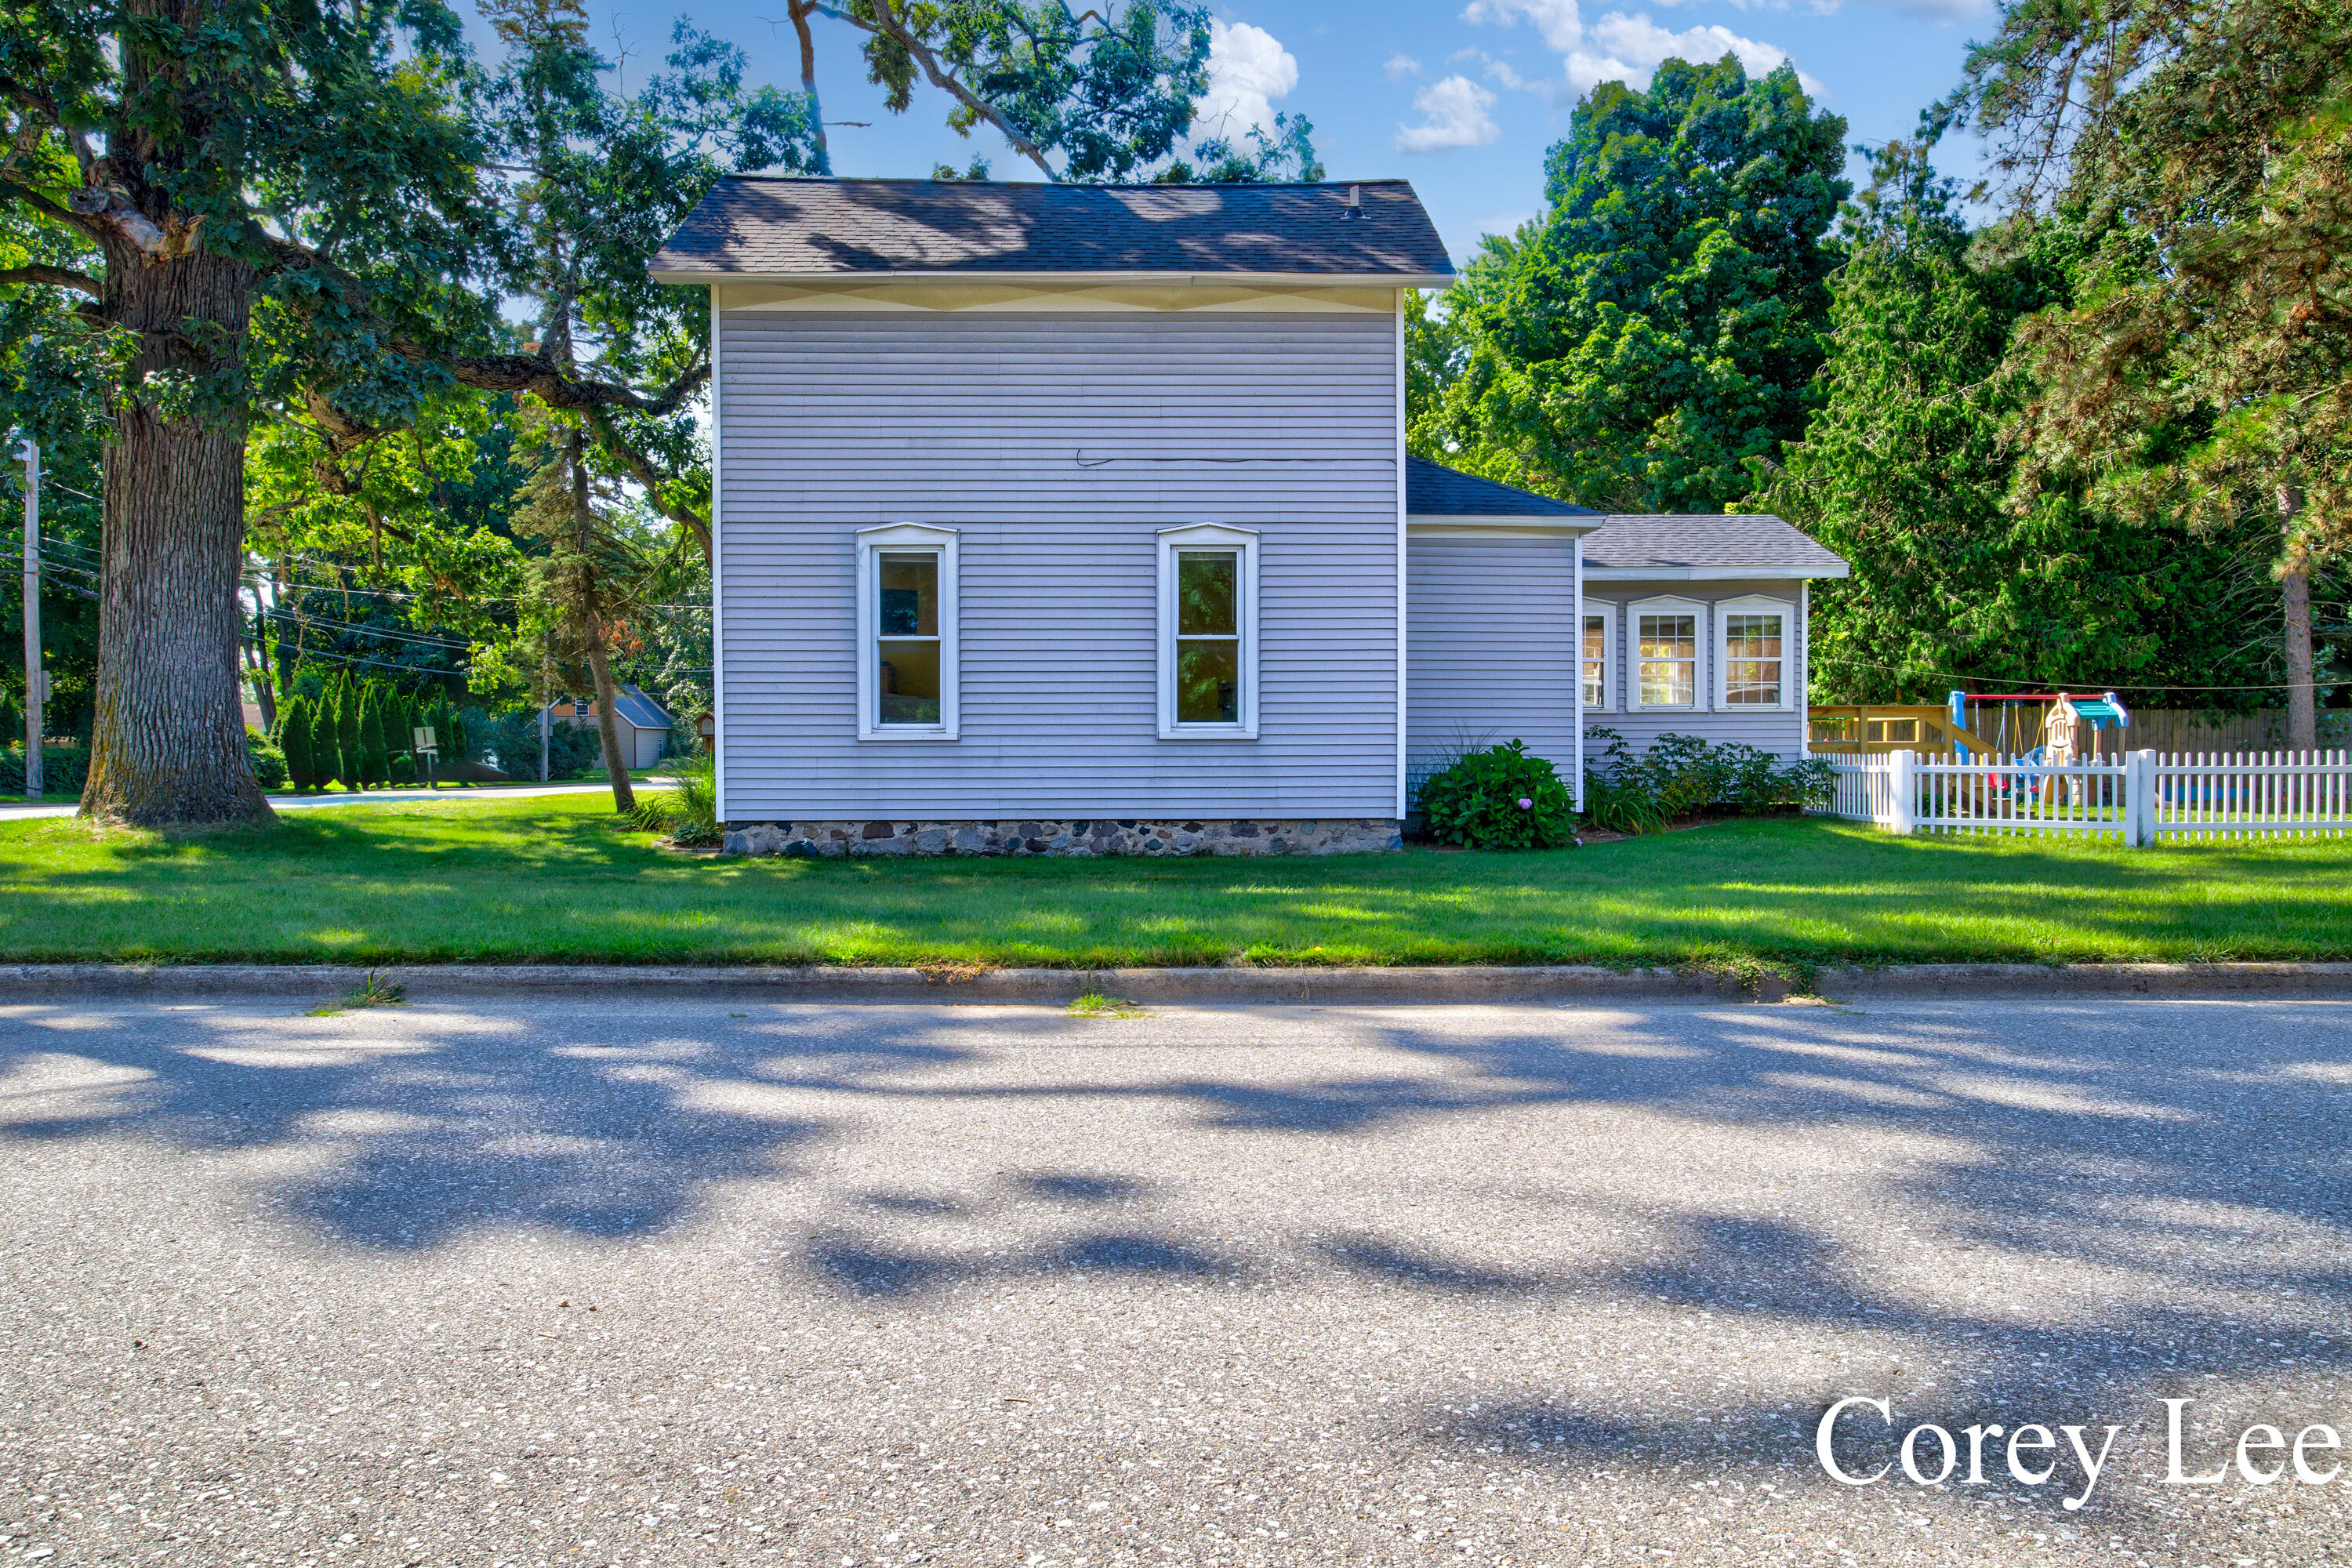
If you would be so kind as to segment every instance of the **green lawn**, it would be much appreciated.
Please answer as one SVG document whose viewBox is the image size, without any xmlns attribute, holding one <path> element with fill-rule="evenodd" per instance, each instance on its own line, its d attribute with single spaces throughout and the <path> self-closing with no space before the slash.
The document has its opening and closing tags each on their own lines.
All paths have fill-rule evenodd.
<svg viewBox="0 0 2352 1568">
<path fill-rule="evenodd" d="M 0 960 L 173 959 L 380 962 L 451 960 L 1101 965 L 1201 963 L 1241 954 L 1272 963 L 1670 963 L 1802 964 L 1834 961 L 2352 958 L 2352 848 L 2336 840 L 2134 852 L 2056 840 L 1899 839 L 1825 820 L 1758 820 L 1568 851 L 1515 856 L 1436 853 L 1273 860 L 751 860 L 676 858 L 615 826 L 600 796 L 437 802 L 291 812 L 268 831 L 194 837 L 99 836 L 71 818 L 0 823 Z"/>
</svg>

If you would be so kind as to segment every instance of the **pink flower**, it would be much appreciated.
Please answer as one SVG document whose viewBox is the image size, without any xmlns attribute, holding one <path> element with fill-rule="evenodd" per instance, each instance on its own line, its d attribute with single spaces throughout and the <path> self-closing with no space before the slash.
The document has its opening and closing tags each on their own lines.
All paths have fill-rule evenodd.
<svg viewBox="0 0 2352 1568">
<path fill-rule="evenodd" d="M 1517 804 L 1521 810 L 1530 810 L 1534 803 L 1530 797 L 1520 797 Z"/>
</svg>

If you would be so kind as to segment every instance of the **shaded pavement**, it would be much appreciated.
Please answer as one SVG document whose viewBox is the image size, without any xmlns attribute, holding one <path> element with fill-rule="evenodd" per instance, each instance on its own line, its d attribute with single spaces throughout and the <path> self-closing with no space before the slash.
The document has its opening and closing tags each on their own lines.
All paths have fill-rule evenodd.
<svg viewBox="0 0 2352 1568">
<path fill-rule="evenodd" d="M 310 1018 L 282 1004 L 0 1008 L 0 1518 L 9 1550 L 75 1561 L 1157 1563 L 1695 1561 L 2302 1564 L 2352 1561 L 2352 1483 L 2162 1486 L 2166 1396 L 2189 1399 L 2191 1468 L 2210 1471 L 2248 1423 L 2352 1435 L 2352 1004 L 2096 1000 L 2077 1005 L 1185 1010 L 1081 1020 L 1038 1009 L 663 1005 L 423 1006 Z M 1838 1485 L 1812 1452 L 1822 1411 L 1854 1394 L 1888 1401 L 1840 1424 L 1841 1463 L 1874 1473 L 1912 1425 L 2121 1428 L 2095 1486 L 2057 1436 L 2045 1485 L 2013 1479 L 1991 1440 L 1979 1483 Z"/>
</svg>

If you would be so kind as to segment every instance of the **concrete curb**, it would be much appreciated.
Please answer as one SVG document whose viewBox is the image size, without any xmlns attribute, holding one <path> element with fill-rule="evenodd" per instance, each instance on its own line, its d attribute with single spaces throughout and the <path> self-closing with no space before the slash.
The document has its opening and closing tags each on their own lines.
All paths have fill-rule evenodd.
<svg viewBox="0 0 2352 1568">
<path fill-rule="evenodd" d="M 685 999 L 824 1004 L 1054 1005 L 1091 991 L 1138 1002 L 1174 1005 L 1405 1005 L 1535 1003 L 1780 1002 L 1790 994 L 1786 978 L 1762 975 L 1751 985 L 1725 973 L 1657 968 L 1616 970 L 1588 966 L 1359 968 L 1252 968 L 934 971 L 898 968 L 493 965 L 394 965 L 372 972 L 404 986 L 413 1002 L 608 998 L 614 1001 Z M 2096 995 L 2231 996 L 2248 994 L 2352 995 L 2352 963 L 2191 964 L 1968 964 L 1822 968 L 1814 980 L 1819 995 L 1836 1000 L 1883 998 L 2066 1000 Z M 354 966 L 32 964 L 0 966 L 0 1005 L 65 1001 L 268 997 L 318 1001 L 346 995 L 372 971 Z"/>
</svg>

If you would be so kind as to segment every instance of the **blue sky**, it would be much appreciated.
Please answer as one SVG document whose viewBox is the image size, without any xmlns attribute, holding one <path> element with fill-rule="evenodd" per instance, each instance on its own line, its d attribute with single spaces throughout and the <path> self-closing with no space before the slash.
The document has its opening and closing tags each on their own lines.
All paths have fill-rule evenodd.
<svg viewBox="0 0 2352 1568">
<path fill-rule="evenodd" d="M 1729 49 L 1756 70 L 1791 58 L 1823 106 L 1847 118 L 1851 142 L 1909 134 L 1921 109 L 1954 85 L 1969 41 L 1993 30 L 1992 0 L 1252 0 L 1218 6 L 1213 89 L 1203 112 L 1236 129 L 1277 110 L 1307 115 L 1330 178 L 1409 177 L 1459 263 L 1474 252 L 1481 234 L 1507 230 L 1539 209 L 1543 151 L 1562 134 L 1576 99 L 1597 79 L 1646 81 L 1649 68 L 1669 56 L 1714 58 Z M 921 176 L 936 163 L 987 155 L 998 178 L 1034 178 L 1034 172 L 985 130 L 964 141 L 944 127 L 945 101 L 922 87 L 906 116 L 891 117 L 862 78 L 855 34 L 818 20 L 821 85 L 837 173 Z M 633 89 L 657 64 L 680 15 L 745 48 L 758 79 L 796 87 L 799 54 L 780 0 L 590 0 L 606 54 L 622 58 L 624 85 Z M 1975 149 L 1948 142 L 1945 161 L 1956 174 L 1972 171 Z"/>
</svg>

